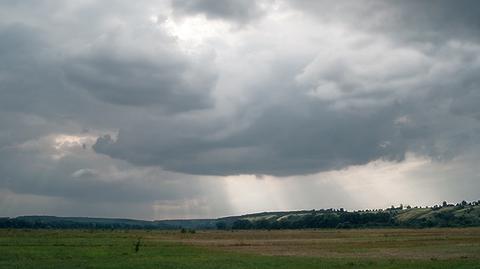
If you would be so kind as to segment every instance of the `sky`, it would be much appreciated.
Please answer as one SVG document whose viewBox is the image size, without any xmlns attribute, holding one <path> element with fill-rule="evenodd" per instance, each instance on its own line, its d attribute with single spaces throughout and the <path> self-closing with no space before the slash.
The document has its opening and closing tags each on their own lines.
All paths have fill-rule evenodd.
<svg viewBox="0 0 480 269">
<path fill-rule="evenodd" d="M 423 206 L 480 199 L 480 2 L 472 0 L 338 1 L 316 0 L 166 0 L 162 1 L 78 0 L 0 0 L 0 216 L 39 215 L 113 217 L 148 219 L 207 218 L 266 211 L 331 208 L 362 209 L 404 204 Z"/>
</svg>

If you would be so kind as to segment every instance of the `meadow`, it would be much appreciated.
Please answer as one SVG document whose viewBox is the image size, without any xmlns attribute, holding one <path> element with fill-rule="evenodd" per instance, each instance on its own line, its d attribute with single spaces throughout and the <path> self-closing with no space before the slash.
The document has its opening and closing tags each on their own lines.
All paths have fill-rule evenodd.
<svg viewBox="0 0 480 269">
<path fill-rule="evenodd" d="M 138 230 L 40 230 L 0 229 L 0 268 L 187 268 L 203 269 L 218 268 L 390 268 L 404 269 L 409 268 L 480 268 L 480 228 L 436 228 L 434 229 L 358 229 L 344 230 L 332 229 L 310 230 L 285 230 L 273 231 L 261 230 L 239 231 L 197 231 L 193 233 L 182 233 L 178 231 Z"/>
</svg>

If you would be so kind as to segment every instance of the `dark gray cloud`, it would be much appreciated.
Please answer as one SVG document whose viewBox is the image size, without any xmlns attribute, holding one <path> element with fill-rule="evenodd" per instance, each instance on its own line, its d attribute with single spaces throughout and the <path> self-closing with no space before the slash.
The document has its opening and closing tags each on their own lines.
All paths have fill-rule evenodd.
<svg viewBox="0 0 480 269">
<path fill-rule="evenodd" d="M 356 164 L 363 164 L 382 157 L 394 160 L 401 160 L 406 150 L 406 146 L 402 140 L 398 141 L 400 129 L 395 128 L 394 119 L 399 116 L 398 108 L 378 110 L 376 115 L 347 115 L 334 112 L 316 102 L 304 101 L 299 108 L 282 105 L 269 107 L 248 127 L 232 135 L 216 139 L 209 139 L 214 133 L 194 135 L 191 130 L 181 137 L 168 136 L 168 132 L 185 133 L 172 124 L 162 124 L 167 131 L 160 129 L 141 135 L 132 129 L 122 129 L 116 141 L 107 136 L 98 139 L 94 147 L 96 151 L 113 157 L 127 160 L 140 165 L 159 165 L 168 170 L 196 174 L 230 175 L 235 174 L 268 174 L 280 176 L 313 173 L 324 170 L 337 169 Z M 385 141 L 392 144 L 386 149 L 381 146 Z"/>
<path fill-rule="evenodd" d="M 141 218 L 152 218 L 157 216 L 151 212 L 153 204 L 178 204 L 180 211 L 183 203 L 193 203 L 210 199 L 224 199 L 221 185 L 216 184 L 214 179 L 206 178 L 199 179 L 188 176 L 169 173 L 156 169 L 138 169 L 126 163 L 119 161 L 113 161 L 109 158 L 94 153 L 90 147 L 83 147 L 81 142 L 66 142 L 60 145 L 53 136 L 0 149 L 0 170 L 2 174 L 0 182 L 0 192 L 7 190 L 16 195 L 25 196 L 34 195 L 36 200 L 52 199 L 58 203 L 66 202 L 70 208 L 83 204 L 110 205 L 103 208 L 91 209 L 88 215 L 97 214 L 107 216 L 122 216 L 113 214 L 109 211 L 116 206 L 126 206 L 125 214 Z M 83 210 L 79 209 L 73 213 L 66 208 L 59 212 L 64 215 L 78 214 Z M 227 202 L 223 207 L 219 205 L 216 210 L 224 211 L 229 207 Z M 203 212 L 200 206 L 192 205 L 192 211 Z M 213 190 L 218 194 L 209 194 L 205 196 L 208 190 Z M 137 210 L 128 211 L 128 207 L 133 207 Z M 205 211 L 201 214 L 211 214 Z M 136 212 L 140 208 L 144 211 Z M 0 211 L 7 210 L 2 207 Z"/>
<path fill-rule="evenodd" d="M 132 35 L 121 36 L 125 33 L 112 33 L 91 44 L 85 52 L 81 52 L 66 61 L 65 66 L 66 78 L 79 87 L 84 89 L 100 100 L 109 103 L 122 105 L 143 106 L 159 105 L 169 111 L 186 111 L 194 109 L 203 109 L 212 106 L 209 93 L 215 82 L 215 74 L 209 67 L 213 65 L 206 59 L 200 63 L 196 63 L 183 55 L 181 51 L 175 47 L 174 39 L 153 29 L 144 33 L 145 37 L 136 32 Z M 142 43 L 135 41 L 140 39 Z M 152 42 L 146 44 L 142 42 Z"/>
<path fill-rule="evenodd" d="M 216 19 L 222 19 L 239 23 L 246 23 L 257 18 L 264 13 L 259 5 L 259 1 L 251 0 L 240 1 L 234 0 L 217 1 L 211 0 L 172 0 L 172 5 L 176 13 L 181 15 L 184 14 L 189 15 L 204 14 L 207 18 Z"/>
<path fill-rule="evenodd" d="M 174 38 L 166 33 L 164 29 L 149 25 L 139 27 L 135 18 L 123 15 L 122 5 L 114 9 L 96 5 L 79 5 L 77 9 L 51 1 L 40 6 L 40 11 L 47 5 L 52 13 L 68 10 L 58 18 L 53 16 L 41 21 L 35 21 L 27 4 L 3 4 L 4 22 L 0 24 L 0 47 L 1 97 L 0 102 L 3 113 L 12 113 L 4 118 L 19 128 L 23 119 L 37 118 L 36 128 L 30 128 L 24 132 L 9 136 L 19 138 L 31 133 L 62 132 L 94 127 L 104 129 L 117 128 L 125 120 L 144 116 L 136 107 L 168 113 L 204 109 L 213 105 L 210 93 L 215 83 L 215 69 L 210 56 L 199 53 L 191 57 L 182 52 Z M 82 16 L 92 16 L 91 22 L 95 27 L 83 27 Z M 119 27 L 108 20 L 121 20 L 131 23 L 126 27 Z M 31 121 L 23 124 L 30 127 Z M 144 24 L 149 18 L 143 18 Z M 19 118 L 14 121 L 11 116 Z M 117 105 L 128 105 L 123 108 Z"/>
<path fill-rule="evenodd" d="M 0 193 L 28 200 L 64 203 L 63 212 L 70 206 L 81 213 L 80 204 L 101 204 L 106 207 L 94 213 L 108 212 L 117 202 L 134 211 L 156 206 L 165 212 L 197 211 L 213 216 L 231 209 L 227 201 L 220 207 L 212 201 L 236 194 L 224 186 L 219 177 L 246 174 L 302 177 L 306 175 L 347 168 L 353 165 L 364 166 L 376 160 L 387 160 L 400 165 L 408 162 L 410 153 L 448 166 L 467 156 L 466 182 L 474 182 L 478 175 L 474 165 L 480 143 L 480 79 L 479 5 L 472 1 L 415 1 L 389 2 L 368 0 L 358 1 L 178 1 L 155 3 L 140 0 L 134 4 L 123 1 L 3 1 L 0 5 Z M 202 14 L 208 19 L 193 22 L 206 25 L 192 25 L 187 17 Z M 298 189 L 311 189 L 306 180 Z"/>
<path fill-rule="evenodd" d="M 178 46 L 178 42 L 161 27 L 150 23 L 148 14 L 136 13 L 137 9 L 119 4 L 114 6 L 90 3 L 54 1 L 21 3 L 13 1 L 0 3 L 0 159 L 0 190 L 24 197 L 32 195 L 41 200 L 58 199 L 73 207 L 82 203 L 110 204 L 109 209 L 116 203 L 139 204 L 133 208 L 150 207 L 155 203 L 180 203 L 205 199 L 205 182 L 182 177 L 183 181 L 178 181 L 178 176 L 166 174 L 158 169 L 148 171 L 138 170 L 124 162 L 117 162 L 109 158 L 97 158 L 90 148 L 94 141 L 89 140 L 100 130 L 111 131 L 149 115 L 164 115 L 208 108 L 213 105 L 210 93 L 215 84 L 215 70 L 212 55 L 200 51 L 190 56 Z M 88 138 L 85 146 L 72 141 L 74 149 L 58 145 L 65 135 L 83 139 Z M 138 216 L 150 218 L 154 216 L 149 212 Z"/>
<path fill-rule="evenodd" d="M 405 41 L 422 42 L 436 42 L 460 38 L 478 41 L 480 26 L 480 4 L 474 0 L 466 0 L 454 1 L 442 0 L 433 2 L 426 0 L 417 1 L 413 0 L 389 2 L 377 0 L 349 1 L 345 0 L 337 1 L 314 1 L 310 0 L 292 1 L 287 0 L 292 6 L 308 13 L 312 16 L 323 21 L 352 25 L 358 30 L 363 30 L 381 32 L 393 38 Z"/>
<path fill-rule="evenodd" d="M 21 22 L 5 23 L 1 25 L 2 42 L 0 49 L 4 59 L 2 66 L 5 80 L 2 86 L 5 90 L 17 93 L 21 87 L 23 91 L 36 91 L 41 87 L 42 95 L 24 94 L 28 98 L 47 98 L 51 94 L 56 96 L 53 101 L 62 101 L 70 95 L 77 95 L 78 101 L 66 100 L 70 105 L 80 103 L 85 97 L 74 87 L 82 89 L 101 101 L 113 104 L 138 106 L 147 105 L 155 105 L 166 110 L 183 111 L 206 108 L 211 105 L 210 92 L 215 82 L 215 73 L 212 63 L 208 57 L 187 57 L 177 45 L 174 38 L 166 33 L 164 29 L 157 28 L 153 25 L 138 26 L 137 18 L 123 17 L 122 8 L 112 15 L 110 10 L 102 6 L 86 6 L 72 13 L 77 16 L 93 16 L 92 23 L 98 23 L 93 27 L 84 29 L 75 34 L 63 31 L 73 30 L 84 22 L 72 22 L 66 18 L 65 28 L 56 29 L 48 19 L 46 24 L 30 25 L 29 17 Z M 51 99 L 44 102 L 30 102 L 34 105 L 50 105 Z M 113 23 L 108 20 L 123 20 L 129 25 L 123 27 L 121 23 Z M 22 93 L 8 95 L 12 98 L 23 98 Z M 92 8 L 99 8 L 95 12 L 100 14 L 85 14 Z M 21 9 L 19 16 L 29 16 L 28 11 Z M 17 102 L 7 102 L 12 106 L 18 107 Z M 69 7 L 58 5 L 57 10 Z M 27 80 L 22 79 L 27 75 L 32 77 Z M 149 21 L 144 17 L 144 24 Z"/>
<path fill-rule="evenodd" d="M 335 5 L 322 2 L 308 2 L 296 3 L 314 11 L 324 6 L 345 16 L 350 13 L 363 18 L 364 27 L 361 39 L 348 45 L 340 44 L 335 53 L 318 51 L 316 57 L 299 68 L 284 69 L 280 66 L 299 65 L 288 55 L 276 55 L 283 58 L 265 79 L 249 83 L 245 92 L 265 92 L 266 96 L 258 95 L 253 97 L 230 119 L 224 122 L 206 117 L 202 119 L 206 127 L 175 119 L 165 120 L 160 123 L 146 122 L 120 129 L 118 140 L 100 138 L 94 147 L 96 151 L 141 165 L 159 165 L 166 169 L 185 173 L 217 175 L 246 174 L 269 174 L 279 176 L 305 174 L 363 164 L 379 158 L 401 161 L 407 152 L 416 152 L 437 159 L 450 158 L 479 143 L 475 99 L 471 97 L 478 91 L 478 80 L 474 74 L 478 72 L 478 46 L 469 37 L 455 34 L 455 30 L 433 27 L 441 13 L 450 9 L 448 4 L 440 3 L 437 11 L 427 17 L 418 29 L 408 28 L 405 33 L 421 36 L 427 27 L 433 36 L 452 35 L 443 42 L 428 48 L 415 44 L 406 44 L 390 37 L 395 35 L 389 32 L 384 33 L 376 31 L 383 25 L 378 19 L 387 19 L 387 14 L 396 14 L 394 20 L 388 22 L 390 29 L 405 27 L 406 21 L 396 18 L 415 10 L 420 18 L 428 4 L 392 5 L 377 1 L 366 1 L 362 3 L 341 2 Z M 228 121 L 242 121 L 242 115 L 255 113 L 254 117 L 248 119 L 247 126 L 225 136 L 217 136 L 221 131 L 229 127 Z M 355 29 L 355 21 L 320 13 L 311 15 L 335 25 L 339 22 Z M 149 126 L 163 126 L 148 133 L 136 132 Z M 468 25 L 469 19 L 458 19 L 455 25 Z M 465 9 L 462 2 L 458 8 Z M 276 103 L 269 102 L 277 97 Z"/>
</svg>

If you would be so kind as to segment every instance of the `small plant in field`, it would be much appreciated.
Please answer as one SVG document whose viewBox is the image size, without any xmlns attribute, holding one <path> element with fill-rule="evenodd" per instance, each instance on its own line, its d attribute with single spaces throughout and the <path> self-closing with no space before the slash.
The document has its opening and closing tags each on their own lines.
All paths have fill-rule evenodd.
<svg viewBox="0 0 480 269">
<path fill-rule="evenodd" d="M 189 233 L 194 234 L 196 233 L 196 230 L 192 229 L 187 229 L 183 228 L 179 231 L 183 234 Z"/>
<path fill-rule="evenodd" d="M 140 249 L 141 242 L 141 238 L 138 238 L 134 245 L 135 251 L 135 253 L 138 253 Z"/>
</svg>

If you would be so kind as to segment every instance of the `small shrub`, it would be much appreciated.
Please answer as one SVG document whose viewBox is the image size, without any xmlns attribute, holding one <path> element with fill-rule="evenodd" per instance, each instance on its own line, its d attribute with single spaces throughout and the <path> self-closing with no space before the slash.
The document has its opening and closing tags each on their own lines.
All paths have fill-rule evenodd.
<svg viewBox="0 0 480 269">
<path fill-rule="evenodd" d="M 135 247 L 135 253 L 138 253 L 140 249 L 141 241 L 141 240 L 139 237 L 134 245 Z"/>
</svg>

